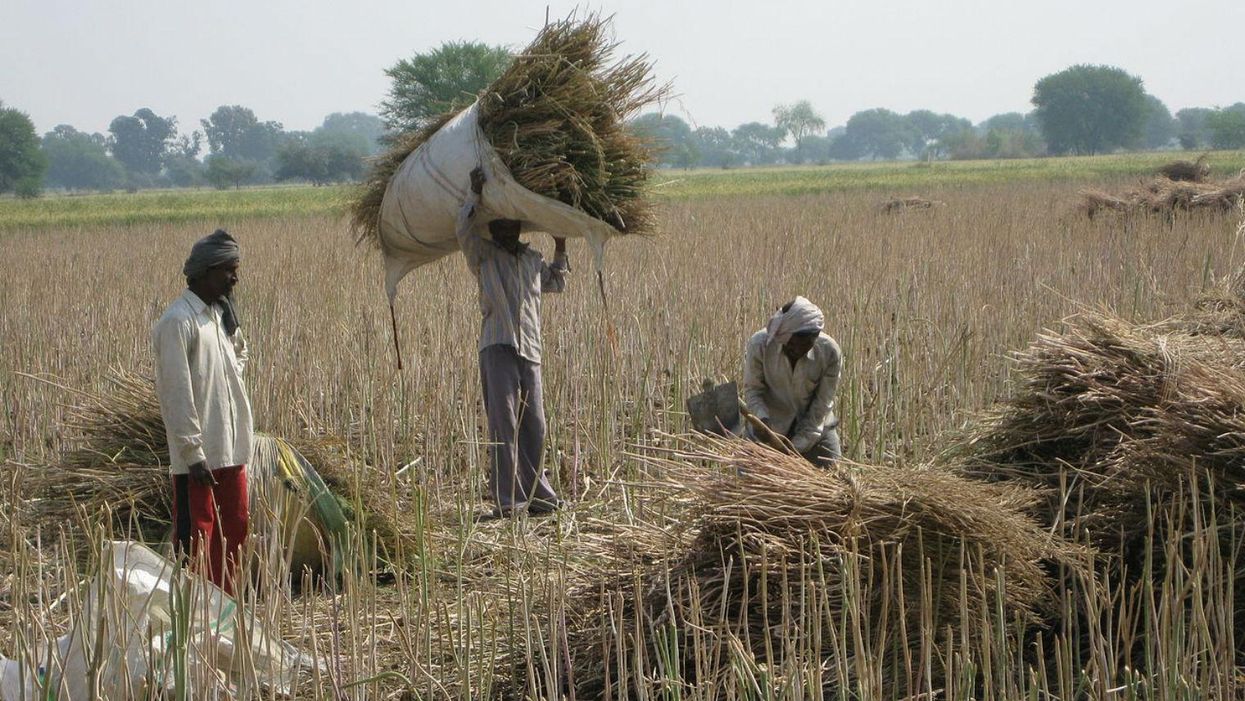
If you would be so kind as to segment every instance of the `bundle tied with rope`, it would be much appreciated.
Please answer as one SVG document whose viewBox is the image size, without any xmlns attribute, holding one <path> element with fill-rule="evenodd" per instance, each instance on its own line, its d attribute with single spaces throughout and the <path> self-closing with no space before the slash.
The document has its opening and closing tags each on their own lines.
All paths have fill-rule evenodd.
<svg viewBox="0 0 1245 701">
<path fill-rule="evenodd" d="M 455 233 L 457 214 L 468 193 L 470 171 L 481 167 L 486 179 L 481 205 L 485 217 L 518 220 L 526 231 L 541 231 L 560 237 L 583 237 L 592 250 L 604 299 L 602 270 L 605 242 L 614 236 L 649 232 L 653 223 L 643 195 L 651 161 L 650 144 L 630 130 L 626 120 L 664 96 L 668 88 L 656 84 L 645 56 L 612 57 L 617 46 L 610 37 L 608 20 L 591 14 L 582 20 L 571 18 L 546 25 L 529 46 L 517 55 L 503 73 L 468 108 L 433 119 L 424 129 L 399 136 L 375 162 L 352 203 L 352 227 L 359 241 L 376 244 L 384 255 L 385 281 L 397 349 L 395 301 L 398 284 L 408 273 L 460 249 Z"/>
</svg>

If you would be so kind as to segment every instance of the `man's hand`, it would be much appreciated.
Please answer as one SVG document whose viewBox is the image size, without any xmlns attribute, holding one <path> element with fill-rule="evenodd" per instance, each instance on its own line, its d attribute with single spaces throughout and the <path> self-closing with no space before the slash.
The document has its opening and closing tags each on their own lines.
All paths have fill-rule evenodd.
<svg viewBox="0 0 1245 701">
<path fill-rule="evenodd" d="M 482 193 L 483 186 L 486 180 L 485 175 L 481 167 L 477 166 L 470 173 L 471 191 L 477 195 L 483 194 Z"/>
<path fill-rule="evenodd" d="M 205 461 L 200 461 L 189 466 L 188 470 L 190 478 L 201 484 L 208 486 L 216 486 L 217 482 L 212 473 L 207 467 Z"/>
<path fill-rule="evenodd" d="M 553 237 L 555 244 L 555 253 L 566 253 L 566 239 L 563 237 L 557 237 Z"/>
</svg>

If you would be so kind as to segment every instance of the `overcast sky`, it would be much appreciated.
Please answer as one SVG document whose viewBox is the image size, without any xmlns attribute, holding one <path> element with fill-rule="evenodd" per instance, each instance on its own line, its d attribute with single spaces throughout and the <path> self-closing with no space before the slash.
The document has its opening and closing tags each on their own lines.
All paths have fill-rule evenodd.
<svg viewBox="0 0 1245 701">
<path fill-rule="evenodd" d="M 922 108 L 981 120 L 995 113 L 1027 110 L 1035 80 L 1076 63 L 1111 64 L 1137 75 L 1171 110 L 1245 102 L 1245 0 L 1048 0 L 1020 4 L 1006 0 L 616 0 L 577 5 L 614 15 L 614 31 L 628 53 L 647 53 L 678 95 L 665 109 L 699 126 L 733 126 L 750 121 L 769 122 L 773 105 L 808 99 L 832 127 L 859 110 L 882 107 L 901 112 Z M 515 0 L 337 0 L 214 0 L 207 2 L 132 0 L 0 0 L 0 100 L 31 115 L 40 134 L 63 122 L 88 131 L 105 131 L 112 118 L 148 106 L 161 116 L 175 115 L 184 133 L 222 104 L 241 104 L 289 129 L 314 129 L 328 113 L 359 110 L 375 113 L 389 85 L 382 71 L 397 60 L 453 40 L 476 40 L 522 49 L 548 14 L 558 19 L 577 7 L 576 3 Z"/>
</svg>

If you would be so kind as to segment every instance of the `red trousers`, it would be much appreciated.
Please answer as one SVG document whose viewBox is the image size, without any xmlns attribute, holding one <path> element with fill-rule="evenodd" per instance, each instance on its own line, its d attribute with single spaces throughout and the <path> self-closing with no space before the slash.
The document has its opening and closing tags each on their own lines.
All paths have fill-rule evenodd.
<svg viewBox="0 0 1245 701">
<path fill-rule="evenodd" d="M 220 468 L 212 471 L 217 485 L 204 485 L 186 475 L 173 475 L 174 498 L 173 508 L 175 548 L 181 557 L 189 557 L 192 563 L 204 562 L 209 570 L 203 575 L 232 596 L 239 569 L 239 553 L 248 532 L 249 510 L 245 465 Z"/>
</svg>

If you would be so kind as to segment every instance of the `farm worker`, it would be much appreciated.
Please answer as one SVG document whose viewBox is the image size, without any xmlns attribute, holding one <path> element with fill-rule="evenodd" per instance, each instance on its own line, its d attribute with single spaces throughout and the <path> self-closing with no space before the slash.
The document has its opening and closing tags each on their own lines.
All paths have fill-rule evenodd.
<svg viewBox="0 0 1245 701">
<path fill-rule="evenodd" d="M 173 490 L 174 542 L 180 555 L 206 564 L 206 577 L 232 595 L 239 568 L 239 553 L 247 534 L 249 514 L 245 465 L 251 458 L 253 431 L 252 412 L 242 375 L 247 358 L 247 349 L 232 302 L 232 292 L 238 280 L 240 253 L 237 241 L 222 229 L 194 243 L 183 269 L 188 287 L 166 310 L 151 332 L 156 356 L 156 389 L 167 434 Z"/>
<path fill-rule="evenodd" d="M 841 374 L 842 354 L 837 342 L 824 332 L 824 317 L 822 311 L 805 297 L 798 296 L 773 314 L 765 328 L 756 332 L 747 343 L 744 371 L 744 399 L 747 409 L 761 420 L 774 432 L 789 439 L 794 448 L 810 461 L 819 466 L 828 466 L 842 455 L 834 410 L 835 395 Z"/>
<path fill-rule="evenodd" d="M 555 237 L 555 256 L 552 265 L 545 262 L 541 254 L 520 241 L 521 222 L 497 218 L 484 222 L 480 210 L 487 210 L 487 202 L 480 202 L 486 177 L 479 167 L 471 172 L 469 193 L 458 215 L 456 234 L 468 267 L 478 281 L 479 302 L 483 318 L 479 347 L 479 360 L 490 444 L 489 496 L 495 506 L 493 516 L 511 516 L 522 513 L 548 514 L 563 506 L 542 468 L 542 462 L 546 427 L 542 396 L 541 359 L 541 293 L 563 291 L 569 266 L 564 239 Z M 486 228 L 490 238 L 482 236 Z"/>
</svg>

